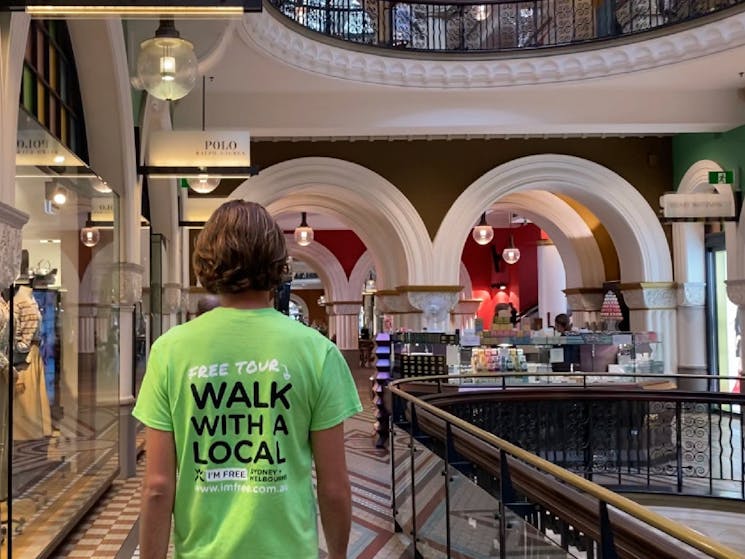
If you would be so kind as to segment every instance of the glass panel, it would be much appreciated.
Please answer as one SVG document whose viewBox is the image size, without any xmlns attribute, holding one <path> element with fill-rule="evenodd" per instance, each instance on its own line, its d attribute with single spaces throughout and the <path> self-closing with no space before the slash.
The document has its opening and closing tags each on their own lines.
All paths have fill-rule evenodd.
<svg viewBox="0 0 745 559">
<path fill-rule="evenodd" d="M 25 109 L 32 114 L 35 114 L 36 110 L 35 102 L 36 80 L 35 76 L 32 71 L 28 66 L 24 65 L 22 80 L 22 104 Z"/>
<path fill-rule="evenodd" d="M 10 313 L 10 307 L 4 298 L 0 297 L 0 521 L 2 525 L 0 532 L 0 557 L 5 558 L 8 554 L 7 548 L 8 544 L 6 537 L 8 526 L 8 502 L 9 446 L 9 397 L 12 384 L 12 375 L 9 363 L 9 344 L 11 332 L 9 326 L 11 318 Z"/>
<path fill-rule="evenodd" d="M 31 216 L 23 230 L 21 272 L 14 287 L 14 364 L 19 379 L 13 394 L 12 439 L 12 485 L 13 557 L 22 559 L 46 556 L 61 535 L 70 529 L 83 510 L 88 508 L 118 473 L 119 329 L 118 292 L 118 237 L 112 228 L 99 228 L 100 239 L 93 247 L 82 244 L 80 231 L 93 212 L 115 222 L 118 203 L 113 193 L 102 194 L 94 189 L 95 177 L 47 175 L 31 166 L 18 168 L 15 197 L 17 208 Z M 66 199 L 53 201 L 54 192 L 63 188 Z M 66 173 L 88 172 L 83 168 L 66 168 Z"/>
</svg>

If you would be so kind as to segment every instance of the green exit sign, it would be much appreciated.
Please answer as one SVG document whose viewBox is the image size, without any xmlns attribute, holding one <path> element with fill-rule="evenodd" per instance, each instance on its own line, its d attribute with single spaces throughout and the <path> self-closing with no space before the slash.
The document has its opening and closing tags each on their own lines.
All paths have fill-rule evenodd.
<svg viewBox="0 0 745 559">
<path fill-rule="evenodd" d="M 734 184 L 734 175 L 733 171 L 714 171 L 708 173 L 708 180 L 709 184 Z"/>
</svg>

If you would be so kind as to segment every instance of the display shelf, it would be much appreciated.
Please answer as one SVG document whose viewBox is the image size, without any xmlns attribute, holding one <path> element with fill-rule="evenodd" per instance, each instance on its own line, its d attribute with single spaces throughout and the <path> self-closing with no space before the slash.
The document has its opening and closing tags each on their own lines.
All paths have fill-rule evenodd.
<svg viewBox="0 0 745 559">
<path fill-rule="evenodd" d="M 388 441 L 390 432 L 390 413 L 385 403 L 385 389 L 392 377 L 391 372 L 391 336 L 387 333 L 381 332 L 376 335 L 375 340 L 375 361 L 376 373 L 372 385 L 372 398 L 375 409 L 375 416 L 376 420 L 374 424 L 375 438 L 375 443 L 376 447 L 381 448 L 385 446 Z"/>
</svg>

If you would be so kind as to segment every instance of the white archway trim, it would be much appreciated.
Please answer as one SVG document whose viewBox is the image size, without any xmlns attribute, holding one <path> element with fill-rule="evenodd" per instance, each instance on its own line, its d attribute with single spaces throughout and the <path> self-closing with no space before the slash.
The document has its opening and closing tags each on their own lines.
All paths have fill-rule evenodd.
<svg viewBox="0 0 745 559">
<path fill-rule="evenodd" d="M 464 286 L 459 295 L 459 299 L 469 299 L 473 298 L 473 287 L 471 278 L 469 273 L 464 263 L 461 260 L 460 264 L 459 281 L 459 285 Z"/>
<path fill-rule="evenodd" d="M 712 171 L 723 171 L 723 168 L 717 163 L 711 160 L 700 160 L 691 165 L 682 178 L 678 187 L 677 192 L 682 193 L 690 193 L 698 191 L 710 191 L 715 190 L 721 194 L 728 193 L 731 195 L 731 188 L 723 188 L 729 185 L 710 185 L 708 179 L 708 173 Z"/>
<path fill-rule="evenodd" d="M 305 247 L 298 246 L 294 239 L 293 235 L 285 234 L 285 240 L 287 244 L 288 254 L 294 258 L 308 263 L 318 275 L 323 285 L 327 300 L 348 300 L 346 276 L 342 267 L 338 260 L 332 252 L 324 246 L 317 242 L 312 243 Z"/>
<path fill-rule="evenodd" d="M 602 255 L 596 240 L 588 225 L 572 207 L 560 198 L 549 192 L 541 191 L 528 191 L 511 194 L 500 199 L 496 206 L 512 210 L 529 219 L 548 234 L 558 251 L 565 268 L 567 287 L 599 287 L 606 279 Z"/>
<path fill-rule="evenodd" d="M 411 203 L 396 187 L 380 175 L 360 165 L 338 159 L 321 157 L 309 157 L 286 161 L 272 166 L 244 182 L 230 195 L 231 199 L 239 198 L 253 200 L 267 207 L 271 204 L 278 208 L 298 207 L 303 199 L 314 200 L 322 213 L 336 212 L 355 225 L 354 230 L 375 256 L 375 262 L 382 262 L 389 255 L 394 267 L 386 272 L 392 281 L 414 284 L 429 284 L 432 265 L 432 244 L 423 221 Z M 294 196 L 297 202 L 284 202 Z"/>
<path fill-rule="evenodd" d="M 212 49 L 198 61 L 198 74 L 203 76 L 209 72 L 224 56 L 238 27 L 237 19 L 229 20 L 225 29 Z"/>
<path fill-rule="evenodd" d="M 433 56 L 426 60 L 426 54 L 380 52 L 360 45 L 355 48 L 339 46 L 310 31 L 299 33 L 272 7 L 260 13 L 245 17 L 238 33 L 246 44 L 293 67 L 341 79 L 393 86 L 436 88 L 487 88 L 577 81 L 622 74 L 661 67 L 745 45 L 745 12 L 705 24 L 644 40 L 630 41 L 604 48 L 596 48 L 558 54 L 542 51 L 541 56 L 485 59 L 477 56 L 462 55 L 451 61 Z"/>
<path fill-rule="evenodd" d="M 448 284 L 456 280 L 459 268 L 458 264 L 463 242 L 482 210 L 509 194 L 530 190 L 541 190 L 566 194 L 580 202 L 596 215 L 608 231 L 617 249 L 623 282 L 670 282 L 672 278 L 672 264 L 665 236 L 656 214 L 638 191 L 622 177 L 597 163 L 576 157 L 556 154 L 542 154 L 517 159 L 499 166 L 479 178 L 458 197 L 441 224 L 434 241 L 434 254 L 439 256 L 434 268 L 434 281 Z"/>
<path fill-rule="evenodd" d="M 309 308 L 307 303 L 304 298 L 296 293 L 290 292 L 290 300 L 297 305 L 300 309 L 302 316 L 306 318 L 306 321 L 309 316 Z"/>
<path fill-rule="evenodd" d="M 355 264 L 349 276 L 349 285 L 350 293 L 361 293 L 364 289 L 366 280 L 368 279 L 370 271 L 374 269 L 376 270 L 376 285 L 378 289 L 382 288 L 378 279 L 377 268 L 373 259 L 372 253 L 368 250 L 363 253 Z"/>
</svg>

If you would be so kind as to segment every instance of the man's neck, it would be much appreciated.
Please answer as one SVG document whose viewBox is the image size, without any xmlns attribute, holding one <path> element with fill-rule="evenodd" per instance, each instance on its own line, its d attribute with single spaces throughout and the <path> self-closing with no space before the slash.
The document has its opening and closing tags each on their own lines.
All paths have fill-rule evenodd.
<svg viewBox="0 0 745 559">
<path fill-rule="evenodd" d="M 272 307 L 272 299 L 270 291 L 263 291 L 247 290 L 240 293 L 225 293 L 219 295 L 220 303 L 222 307 L 241 309 L 259 309 Z"/>
</svg>

